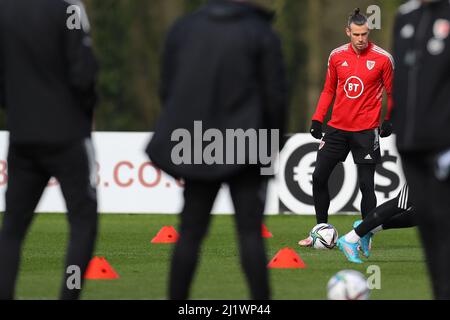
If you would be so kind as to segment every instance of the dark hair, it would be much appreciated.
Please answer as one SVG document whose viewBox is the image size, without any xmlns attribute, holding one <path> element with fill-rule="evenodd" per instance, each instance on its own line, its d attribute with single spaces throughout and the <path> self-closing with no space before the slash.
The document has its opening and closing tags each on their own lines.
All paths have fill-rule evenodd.
<svg viewBox="0 0 450 320">
<path fill-rule="evenodd" d="M 350 27 L 352 23 L 357 25 L 360 26 L 361 26 L 367 23 L 367 21 L 368 21 L 366 16 L 360 13 L 360 9 L 358 8 L 356 8 L 353 13 L 349 16 L 347 27 Z"/>
</svg>

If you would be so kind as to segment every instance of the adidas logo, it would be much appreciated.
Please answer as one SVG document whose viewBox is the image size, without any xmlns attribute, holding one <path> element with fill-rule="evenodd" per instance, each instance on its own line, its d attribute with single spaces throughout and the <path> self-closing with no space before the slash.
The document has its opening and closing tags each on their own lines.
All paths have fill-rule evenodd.
<svg viewBox="0 0 450 320">
<path fill-rule="evenodd" d="M 367 160 L 373 160 L 373 159 L 369 153 L 364 159 Z"/>
<path fill-rule="evenodd" d="M 341 65 L 344 67 L 348 67 L 349 66 L 347 62 L 348 61 L 343 61 L 345 62 Z"/>
</svg>

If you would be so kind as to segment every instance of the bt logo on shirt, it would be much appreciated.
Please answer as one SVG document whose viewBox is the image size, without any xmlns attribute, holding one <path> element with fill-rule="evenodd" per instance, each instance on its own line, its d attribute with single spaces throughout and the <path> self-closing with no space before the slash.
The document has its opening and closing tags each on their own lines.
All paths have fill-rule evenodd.
<svg viewBox="0 0 450 320">
<path fill-rule="evenodd" d="M 346 96 L 350 99 L 356 99 L 360 97 L 363 94 L 364 90 L 364 84 L 360 78 L 355 76 L 350 76 L 347 80 L 344 86 L 344 90 L 346 94 Z"/>
</svg>

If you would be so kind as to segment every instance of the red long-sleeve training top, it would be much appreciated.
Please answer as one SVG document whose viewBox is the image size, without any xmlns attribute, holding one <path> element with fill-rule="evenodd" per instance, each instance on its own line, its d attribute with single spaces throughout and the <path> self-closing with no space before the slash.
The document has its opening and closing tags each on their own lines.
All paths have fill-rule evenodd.
<svg viewBox="0 0 450 320">
<path fill-rule="evenodd" d="M 357 54 L 350 43 L 342 46 L 332 51 L 329 58 L 327 77 L 313 120 L 323 122 L 334 97 L 336 96 L 331 119 L 327 124 L 338 129 L 354 132 L 377 128 L 380 124 L 380 116 L 382 107 L 383 87 L 386 91 L 388 98 L 388 110 L 385 119 L 389 121 L 393 105 L 392 92 L 394 61 L 390 54 L 369 41 L 368 48 L 359 54 Z"/>
</svg>

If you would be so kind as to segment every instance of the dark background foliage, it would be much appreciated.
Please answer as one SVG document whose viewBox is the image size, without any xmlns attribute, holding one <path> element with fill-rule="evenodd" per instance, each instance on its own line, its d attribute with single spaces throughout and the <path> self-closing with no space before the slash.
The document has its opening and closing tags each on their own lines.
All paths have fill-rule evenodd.
<svg viewBox="0 0 450 320">
<path fill-rule="evenodd" d="M 159 113 L 158 86 L 161 51 L 165 35 L 172 23 L 179 17 L 196 9 L 207 0 L 85 0 L 91 24 L 96 53 L 101 64 L 101 72 L 99 81 L 100 103 L 96 113 L 96 130 L 109 131 L 152 131 Z M 360 7 L 364 13 L 369 5 L 378 5 L 381 9 L 381 30 L 373 30 L 371 36 L 373 41 L 387 50 L 391 49 L 391 33 L 396 10 L 403 0 L 254 0 L 260 4 L 277 12 L 277 17 L 274 27 L 282 37 L 290 86 L 290 107 L 291 113 L 289 127 L 291 132 L 301 132 L 306 130 L 324 82 L 327 58 L 331 50 L 348 41 L 344 31 L 347 17 L 355 7 Z M 0 112 L 0 129 L 5 127 L 4 113 Z"/>
</svg>

